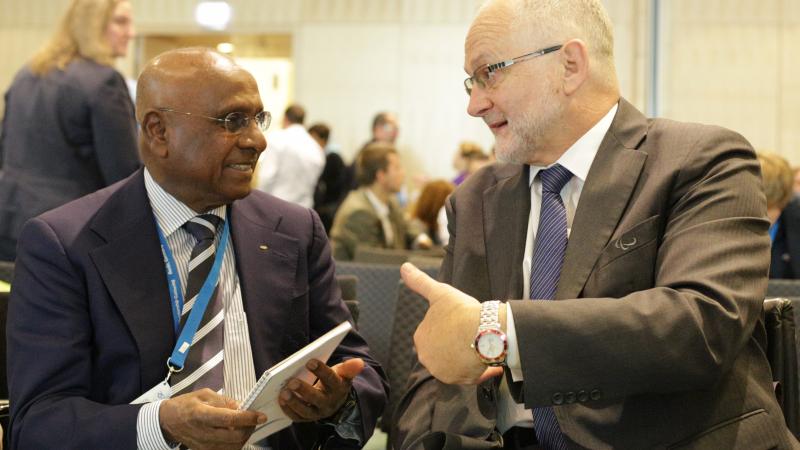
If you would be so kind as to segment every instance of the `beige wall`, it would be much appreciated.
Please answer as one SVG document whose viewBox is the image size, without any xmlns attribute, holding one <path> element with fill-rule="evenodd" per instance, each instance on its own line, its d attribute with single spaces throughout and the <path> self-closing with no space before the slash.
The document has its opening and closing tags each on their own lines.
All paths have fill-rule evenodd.
<svg viewBox="0 0 800 450">
<path fill-rule="evenodd" d="M 350 156 L 368 138 L 370 117 L 381 108 L 398 112 L 402 129 L 399 144 L 411 169 L 433 176 L 452 176 L 450 161 L 458 141 L 469 138 L 489 147 L 493 141 L 485 126 L 465 113 L 467 99 L 462 90 L 463 38 L 479 0 L 231 0 L 235 13 L 229 30 L 242 34 L 290 34 L 296 78 L 292 97 L 307 107 L 310 121 L 324 120 L 333 127 L 333 140 L 341 145 L 343 155 Z M 800 82 L 794 74 L 798 72 L 790 42 L 800 42 L 800 3 L 796 0 L 664 0 L 664 53 L 662 101 L 664 117 L 721 124 L 742 132 L 756 147 L 774 149 L 800 164 Z M 15 72 L 46 37 L 68 0 L 0 0 L 0 90 L 5 91 Z M 604 0 L 615 26 L 617 63 L 623 95 L 644 109 L 648 93 L 647 77 L 649 0 Z M 133 0 L 138 31 L 143 35 L 192 35 L 202 32 L 193 22 L 194 0 Z M 121 70 L 131 77 L 145 57 L 142 50 L 121 63 Z"/>
<path fill-rule="evenodd" d="M 795 164 L 800 164 L 800 81 L 797 76 L 800 71 L 797 44 L 800 40 L 800 2 L 796 0 L 672 0 L 664 2 L 665 46 L 665 64 L 663 94 L 663 115 L 677 119 L 719 124 L 740 132 L 758 149 L 777 151 Z"/>
</svg>

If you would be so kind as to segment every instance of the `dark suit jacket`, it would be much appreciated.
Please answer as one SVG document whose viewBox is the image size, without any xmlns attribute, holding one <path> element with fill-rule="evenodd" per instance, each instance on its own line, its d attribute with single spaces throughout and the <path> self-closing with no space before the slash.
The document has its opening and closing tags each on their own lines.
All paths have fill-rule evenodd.
<svg viewBox="0 0 800 450">
<path fill-rule="evenodd" d="M 739 135 L 720 128 L 661 120 L 649 120 L 623 99 L 591 167 L 575 214 L 555 301 L 511 301 L 525 382 L 510 385 L 525 407 L 552 406 L 571 448 L 606 449 L 686 448 L 699 449 L 786 449 L 798 445 L 788 432 L 772 389 L 770 370 L 764 354 L 765 332 L 760 317 L 766 287 L 769 256 L 765 199 L 760 187 L 759 167 L 749 144 Z M 519 299 L 522 295 L 522 263 L 530 203 L 527 166 L 498 164 L 469 177 L 447 204 L 451 236 L 440 278 L 479 299 Z M 476 387 L 445 386 L 418 369 L 400 406 L 401 418 L 395 429 L 395 443 L 401 448 L 490 448 L 496 415 L 497 379 Z"/>
<path fill-rule="evenodd" d="M 136 418 L 140 406 L 127 404 L 166 376 L 166 362 L 175 341 L 163 260 L 141 170 L 126 180 L 47 213 L 29 222 L 22 232 L 9 309 L 8 334 L 8 376 L 12 407 L 11 448 L 136 448 Z M 231 206 L 231 232 L 257 375 L 351 316 L 335 283 L 333 265 L 325 233 L 315 212 L 256 191 Z M 352 331 L 332 356 L 331 364 L 352 357 L 363 357 L 366 367 L 355 383 L 365 436 L 369 436 L 386 401 L 386 378 L 359 335 Z M 274 436 L 270 445 L 277 449 L 300 448 L 300 427 L 294 426 Z M 261 243 L 268 246 L 267 252 L 259 249 Z"/>
<path fill-rule="evenodd" d="M 780 224 L 775 239 L 772 244 L 770 271 L 770 278 L 781 279 L 795 279 L 800 278 L 800 197 L 794 197 L 781 213 L 780 218 Z"/>
<path fill-rule="evenodd" d="M 316 185 L 314 196 L 314 209 L 319 214 L 327 233 L 331 229 L 336 212 L 350 190 L 350 179 L 347 172 L 347 167 L 339 154 L 333 152 L 326 154 L 326 163 Z"/>
<path fill-rule="evenodd" d="M 15 242 L 25 221 L 48 210 L 107 186 L 132 174 L 139 166 L 134 109 L 125 80 L 114 68 L 83 59 L 76 59 L 63 70 L 55 70 L 42 77 L 34 75 L 26 68 L 20 71 L 5 95 L 6 107 L 0 139 L 0 159 L 2 163 L 0 174 L 0 239 Z M 13 255 L 0 255 L 11 260 Z"/>
</svg>

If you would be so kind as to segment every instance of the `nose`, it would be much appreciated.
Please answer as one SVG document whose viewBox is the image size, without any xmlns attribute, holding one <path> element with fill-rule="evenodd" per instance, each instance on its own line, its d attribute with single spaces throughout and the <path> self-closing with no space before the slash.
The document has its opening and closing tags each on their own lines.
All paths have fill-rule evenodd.
<svg viewBox="0 0 800 450">
<path fill-rule="evenodd" d="M 261 153 L 267 148 L 267 142 L 264 134 L 255 122 L 255 120 L 251 120 L 247 127 L 240 132 L 239 139 L 239 143 L 242 148 L 252 148 Z"/>
<path fill-rule="evenodd" d="M 492 103 L 488 97 L 484 89 L 478 86 L 474 86 L 469 97 L 469 101 L 467 109 L 468 114 L 474 117 L 481 117 L 487 114 L 487 112 L 492 108 Z"/>
</svg>

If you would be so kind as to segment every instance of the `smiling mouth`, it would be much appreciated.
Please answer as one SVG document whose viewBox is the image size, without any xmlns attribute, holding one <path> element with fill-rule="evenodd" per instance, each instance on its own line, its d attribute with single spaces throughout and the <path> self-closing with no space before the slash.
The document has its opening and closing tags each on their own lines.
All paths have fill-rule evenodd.
<svg viewBox="0 0 800 450">
<path fill-rule="evenodd" d="M 254 170 L 255 166 L 255 162 L 251 162 L 249 163 L 245 163 L 229 164 L 225 167 L 230 168 L 239 171 L 246 172 L 250 172 Z"/>
</svg>

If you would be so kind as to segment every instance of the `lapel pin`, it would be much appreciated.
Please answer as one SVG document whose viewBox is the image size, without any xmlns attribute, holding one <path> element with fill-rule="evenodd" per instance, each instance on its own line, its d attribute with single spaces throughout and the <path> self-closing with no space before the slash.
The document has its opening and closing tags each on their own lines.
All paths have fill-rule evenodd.
<svg viewBox="0 0 800 450">
<path fill-rule="evenodd" d="M 267 251 L 269 247 L 265 244 L 261 244 L 260 246 L 259 244 L 259 250 L 266 252 Z"/>
<path fill-rule="evenodd" d="M 615 247 L 624 251 L 628 251 L 631 247 L 635 246 L 637 242 L 637 237 L 632 237 L 634 238 L 630 238 L 628 242 L 623 242 L 622 238 L 618 239 L 615 244 Z"/>
</svg>

